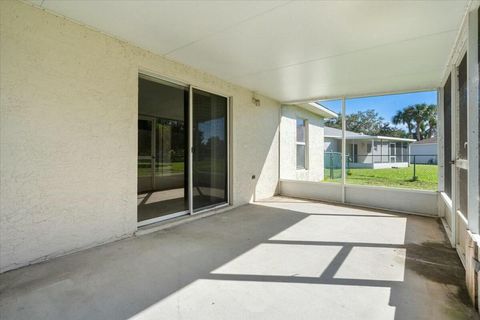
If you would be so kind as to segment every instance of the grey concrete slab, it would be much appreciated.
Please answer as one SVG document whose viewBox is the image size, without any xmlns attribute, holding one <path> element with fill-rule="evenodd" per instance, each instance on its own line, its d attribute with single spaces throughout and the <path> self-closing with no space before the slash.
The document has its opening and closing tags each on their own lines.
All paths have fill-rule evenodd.
<svg viewBox="0 0 480 320">
<path fill-rule="evenodd" d="M 437 219 L 278 197 L 143 236 L 123 240 L 2 274 L 0 278 L 0 319 L 277 319 L 478 319 L 469 302 L 464 284 L 464 271 L 454 249 L 450 248 Z"/>
</svg>

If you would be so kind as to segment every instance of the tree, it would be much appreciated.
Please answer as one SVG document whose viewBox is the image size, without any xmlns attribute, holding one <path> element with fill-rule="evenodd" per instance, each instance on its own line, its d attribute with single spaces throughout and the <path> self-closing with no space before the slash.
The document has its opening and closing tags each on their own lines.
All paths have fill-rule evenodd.
<svg viewBox="0 0 480 320">
<path fill-rule="evenodd" d="M 396 125 L 403 124 L 407 126 L 408 134 L 409 138 L 413 137 L 413 126 L 414 126 L 411 118 L 408 114 L 408 113 L 403 110 L 398 110 L 392 119 L 392 123 Z"/>
<path fill-rule="evenodd" d="M 411 137 L 415 136 L 418 141 L 435 136 L 437 127 L 436 114 L 436 105 L 433 104 L 429 105 L 423 103 L 408 106 L 401 110 L 397 111 L 397 112 L 392 119 L 393 124 L 402 124 L 406 125 L 410 136 Z"/>
<path fill-rule="evenodd" d="M 386 123 L 386 125 L 382 127 L 378 134 L 377 135 L 381 136 L 385 136 L 403 138 L 407 138 L 409 137 L 408 133 L 403 130 L 403 129 L 395 127 L 393 127 L 388 123 Z"/>
<path fill-rule="evenodd" d="M 426 130 L 427 138 L 431 138 L 435 136 L 436 135 L 437 127 L 437 116 L 436 105 L 431 104 L 433 105 L 428 105 L 426 111 L 426 121 L 428 124 L 428 129 Z"/>
<path fill-rule="evenodd" d="M 379 115 L 376 111 L 371 109 L 346 115 L 346 130 L 364 134 L 377 136 L 380 135 L 401 137 L 405 137 L 406 133 L 402 129 L 391 126 L 389 122 L 386 122 L 384 118 Z M 326 120 L 326 126 L 337 128 L 341 129 L 342 123 L 342 117 L 340 116 L 337 118 Z"/>
<path fill-rule="evenodd" d="M 392 119 L 393 125 L 398 125 L 402 124 L 406 126 L 408 133 L 401 128 L 393 126 L 382 117 L 373 109 L 370 109 L 346 115 L 346 130 L 364 134 L 378 136 L 378 135 L 417 139 L 418 141 L 435 136 L 437 129 L 436 112 L 437 106 L 433 104 L 429 105 L 422 103 L 408 106 L 396 112 Z M 326 120 L 326 126 L 337 128 L 341 129 L 342 118 L 340 115 L 338 118 Z"/>
</svg>

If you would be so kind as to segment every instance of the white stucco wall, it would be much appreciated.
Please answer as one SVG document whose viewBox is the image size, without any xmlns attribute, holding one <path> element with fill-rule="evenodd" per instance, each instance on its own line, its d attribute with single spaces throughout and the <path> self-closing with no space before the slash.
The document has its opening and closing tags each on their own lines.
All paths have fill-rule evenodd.
<svg viewBox="0 0 480 320">
<path fill-rule="evenodd" d="M 397 188 L 390 188 L 375 186 L 360 186 L 347 184 L 345 187 L 345 203 L 355 205 L 373 208 L 385 209 L 408 213 L 413 213 L 432 216 L 438 216 L 437 203 L 438 193 L 433 191 L 419 190 L 412 190 Z M 342 186 L 338 183 L 312 182 L 293 180 L 285 180 L 281 179 L 281 194 L 286 196 L 325 201 L 334 202 L 342 202 Z"/>
<path fill-rule="evenodd" d="M 137 228 L 136 190 L 137 186 L 137 107 L 138 73 L 142 70 L 174 79 L 233 97 L 232 119 L 232 203 L 236 206 L 275 194 L 278 186 L 278 160 L 280 105 L 276 101 L 260 96 L 261 106 L 257 107 L 251 103 L 252 92 L 181 64 L 170 61 L 152 53 L 18 1 L 0 1 L 0 49 L 1 138 L 0 167 L 0 267 L 2 271 L 131 235 Z"/>
<path fill-rule="evenodd" d="M 280 128 L 281 133 L 280 138 L 280 175 L 281 179 L 309 181 L 319 181 L 323 180 L 324 172 L 324 119 L 320 116 L 306 110 L 300 107 L 291 105 L 283 105 Z M 297 170 L 296 167 L 296 119 L 304 119 L 308 120 L 307 137 L 307 150 L 308 154 L 307 169 Z"/>
</svg>

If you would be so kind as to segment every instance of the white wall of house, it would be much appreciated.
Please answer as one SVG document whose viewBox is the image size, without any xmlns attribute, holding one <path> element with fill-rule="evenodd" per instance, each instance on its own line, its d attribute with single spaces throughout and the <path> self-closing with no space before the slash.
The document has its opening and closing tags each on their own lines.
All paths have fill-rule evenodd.
<svg viewBox="0 0 480 320">
<path fill-rule="evenodd" d="M 323 180 L 324 172 L 324 118 L 318 115 L 308 111 L 300 107 L 291 105 L 283 105 L 280 128 L 281 133 L 280 138 L 280 173 L 281 179 L 299 180 L 306 181 L 319 181 Z M 296 165 L 296 119 L 304 119 L 308 121 L 307 134 L 307 169 L 303 169 L 297 170 Z"/>
<path fill-rule="evenodd" d="M 374 162 L 388 162 L 389 160 L 389 155 L 388 157 L 389 151 L 389 142 L 384 140 L 380 141 L 381 140 L 376 140 L 372 149 Z"/>
<path fill-rule="evenodd" d="M 187 66 L 167 60 L 159 56 L 58 16 L 17 1 L 1 1 L 0 75 L 1 107 L 0 132 L 1 139 L 0 174 L 0 267 L 2 271 L 131 235 L 137 228 L 137 150 L 138 74 L 141 70 L 171 78 L 233 97 L 231 130 L 232 134 L 232 202 L 235 207 L 253 200 L 271 196 L 277 192 L 278 183 L 280 103 L 259 95 L 261 106 L 252 105 L 252 92 Z M 322 157 L 311 156 L 312 166 L 323 166 Z"/>
<path fill-rule="evenodd" d="M 401 212 L 422 214 L 423 215 L 438 216 L 437 206 L 438 196 L 437 192 L 420 190 L 412 190 L 397 188 L 392 188 L 373 186 L 360 186 L 347 184 L 345 187 L 345 203 L 373 208 L 392 210 Z M 316 183 L 304 181 L 281 179 L 281 191 L 282 195 L 315 200 L 337 202 L 342 202 L 342 185 L 339 183 Z"/>
<path fill-rule="evenodd" d="M 437 143 L 419 144 L 415 144 L 415 143 L 410 145 L 410 155 L 416 155 L 415 159 L 416 163 L 422 163 L 437 162 Z M 413 157 L 411 157 L 411 161 L 413 162 Z"/>
<path fill-rule="evenodd" d="M 352 143 L 357 145 L 357 162 L 366 162 L 370 163 L 372 158 L 367 156 L 367 155 L 372 153 L 368 153 L 367 150 L 367 143 L 372 143 L 362 140 L 347 140 L 346 143 L 346 153 L 351 157 L 349 158 L 353 161 L 352 147 Z"/>
<path fill-rule="evenodd" d="M 324 148 L 325 152 L 340 152 L 341 144 L 341 140 L 333 138 L 325 138 L 324 141 Z"/>
</svg>

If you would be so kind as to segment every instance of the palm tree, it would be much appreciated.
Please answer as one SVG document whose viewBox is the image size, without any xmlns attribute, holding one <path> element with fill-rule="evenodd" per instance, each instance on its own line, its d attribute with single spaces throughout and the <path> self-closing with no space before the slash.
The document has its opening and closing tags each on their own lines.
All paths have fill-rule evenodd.
<svg viewBox="0 0 480 320">
<path fill-rule="evenodd" d="M 426 122 L 428 123 L 427 138 L 431 138 L 436 135 L 437 124 L 436 109 L 436 105 L 431 104 L 427 106 L 426 113 Z"/>
<path fill-rule="evenodd" d="M 392 123 L 397 124 L 403 124 L 407 126 L 409 137 L 413 137 L 415 132 L 415 137 L 418 141 L 426 138 L 430 138 L 435 135 L 436 131 L 437 122 L 436 121 L 436 105 L 429 105 L 422 103 L 408 106 L 397 112 L 392 119 Z"/>
<path fill-rule="evenodd" d="M 416 137 L 417 141 L 419 141 L 423 139 L 423 133 L 425 130 L 425 120 L 427 113 L 427 105 L 424 103 L 420 104 L 416 104 L 412 106 L 412 113 L 413 119 L 416 125 Z"/>
<path fill-rule="evenodd" d="M 399 124 L 403 124 L 407 126 L 408 133 L 408 137 L 412 137 L 413 135 L 412 136 L 413 127 L 412 118 L 408 112 L 406 112 L 406 108 L 402 109 L 404 110 L 398 110 L 392 119 L 393 124 L 397 125 Z"/>
</svg>

